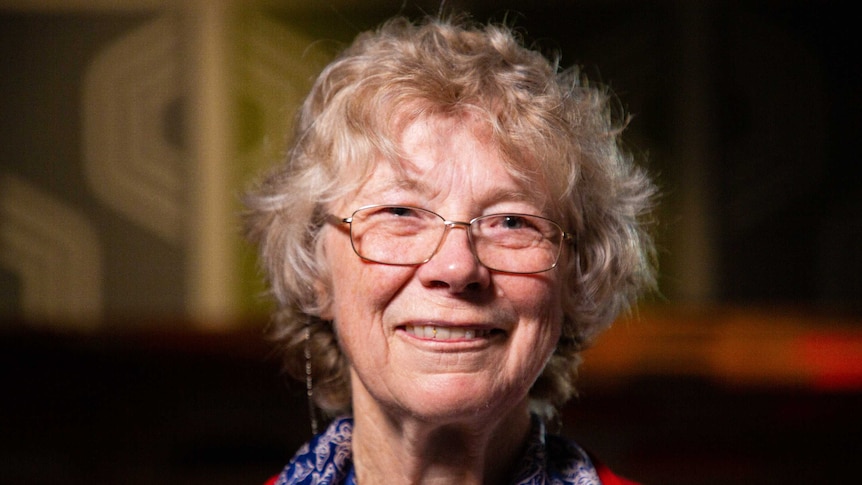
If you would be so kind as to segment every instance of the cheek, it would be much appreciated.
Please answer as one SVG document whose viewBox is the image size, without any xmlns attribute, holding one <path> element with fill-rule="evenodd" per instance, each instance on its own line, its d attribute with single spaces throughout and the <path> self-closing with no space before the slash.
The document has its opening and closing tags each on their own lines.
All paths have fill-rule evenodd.
<svg viewBox="0 0 862 485">
<path fill-rule="evenodd" d="M 403 268 L 380 265 L 361 261 L 357 256 L 354 261 L 349 259 L 332 272 L 332 298 L 334 307 L 339 308 L 341 315 L 349 317 L 351 312 L 362 311 L 384 307 L 389 300 L 395 295 L 405 280 Z"/>
<path fill-rule="evenodd" d="M 509 288 L 506 296 L 513 305 L 525 324 L 523 328 L 526 332 L 524 343 L 528 342 L 535 352 L 552 352 L 562 331 L 563 313 L 561 307 L 561 291 L 557 280 L 553 278 L 548 279 L 532 277 L 532 279 L 522 280 L 517 287 Z"/>
<path fill-rule="evenodd" d="M 412 272 L 411 268 L 383 265 L 365 262 L 355 255 L 350 247 L 328 246 L 332 248 L 329 259 L 331 279 L 330 292 L 331 309 L 330 318 L 339 327 L 354 334 L 371 334 L 380 329 L 385 311 L 409 279 Z"/>
<path fill-rule="evenodd" d="M 562 291 L 558 280 L 552 277 L 516 275 L 505 281 L 501 280 L 498 284 L 498 297 L 507 299 L 517 306 L 523 317 L 531 315 L 543 319 L 552 319 L 559 314 Z"/>
</svg>

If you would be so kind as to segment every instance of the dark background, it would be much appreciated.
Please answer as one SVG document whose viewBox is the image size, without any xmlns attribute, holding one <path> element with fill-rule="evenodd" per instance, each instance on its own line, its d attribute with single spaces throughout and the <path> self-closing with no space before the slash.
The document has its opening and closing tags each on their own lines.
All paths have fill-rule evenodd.
<svg viewBox="0 0 862 485">
<path fill-rule="evenodd" d="M 656 176 L 665 193 L 660 210 L 661 292 L 646 303 L 659 308 L 688 306 L 752 308 L 804 314 L 805 325 L 830 333 L 834 315 L 862 325 L 862 176 L 859 154 L 860 75 L 856 44 L 858 16 L 850 4 L 828 1 L 609 1 L 446 2 L 447 10 L 468 9 L 476 20 L 505 20 L 522 30 L 527 41 L 548 52 L 561 51 L 563 65 L 580 65 L 589 76 L 610 86 L 633 117 L 626 141 Z M 118 221 L 110 233 L 122 242 L 150 248 L 151 259 L 133 259 L 120 252 L 107 257 L 121 262 L 111 275 L 115 295 L 141 299 L 140 282 L 166 287 L 156 317 L 146 313 L 147 301 L 117 304 L 102 332 L 60 332 L 18 316 L 19 280 L 0 268 L 0 308 L 3 312 L 0 346 L 0 483 L 257 484 L 276 473 L 310 433 L 303 389 L 280 378 L 277 359 L 261 334 L 267 318 L 252 315 L 235 333 L 200 333 L 192 316 L 181 315 L 184 282 L 173 270 L 184 265 L 188 255 Z M 564 412 L 564 430 L 620 472 L 650 485 L 839 483 L 853 481 L 860 452 L 862 388 L 831 389 L 766 383 L 756 386 L 727 386 L 706 370 L 684 374 L 644 371 L 614 387 L 585 374 L 580 397 Z M 70 200 L 87 202 L 86 197 L 64 187 L 79 184 L 73 170 L 59 162 L 43 171 L 27 154 L 58 160 L 76 151 L 77 115 L 59 116 L 77 110 L 75 76 L 98 44 L 154 17 L 151 12 L 104 12 L 82 17 L 69 11 L 20 11 L 0 9 L 2 66 L 2 168 L 66 191 Z M 316 38 L 344 41 L 395 13 L 435 12 L 437 3 L 339 2 L 304 4 L 268 2 L 266 15 Z M 50 79 L 26 53 L 42 55 L 57 70 Z M 27 111 L 48 101 L 60 108 L 32 118 Z M 73 45 L 82 58 L 57 53 L 61 45 Z M 698 319 L 679 319 L 680 329 L 706 324 Z M 692 339 L 691 348 L 710 348 Z"/>
<path fill-rule="evenodd" d="M 166 333 L 85 337 L 29 334 L 0 339 L 0 374 L 5 390 L 0 398 L 2 438 L 0 442 L 0 483 L 17 484 L 260 484 L 280 470 L 299 446 L 311 436 L 303 385 L 287 385 L 278 375 L 278 364 L 257 334 L 215 336 Z M 615 471 L 646 484 L 678 485 L 854 483 L 858 471 L 861 393 L 856 390 L 821 390 L 806 387 L 726 386 L 706 376 L 674 376 L 645 374 L 612 388 L 588 375 L 581 381 L 580 394 L 562 413 L 563 432 L 594 452 Z"/>
</svg>

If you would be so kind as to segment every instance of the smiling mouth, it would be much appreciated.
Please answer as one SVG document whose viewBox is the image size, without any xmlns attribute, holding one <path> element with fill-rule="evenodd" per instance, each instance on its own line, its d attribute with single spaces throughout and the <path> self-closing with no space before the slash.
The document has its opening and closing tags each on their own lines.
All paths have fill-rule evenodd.
<svg viewBox="0 0 862 485">
<path fill-rule="evenodd" d="M 428 325 L 409 325 L 404 328 L 407 333 L 421 338 L 439 340 L 467 340 L 487 338 L 498 330 L 490 329 L 474 329 L 458 327 L 443 327 Z"/>
</svg>

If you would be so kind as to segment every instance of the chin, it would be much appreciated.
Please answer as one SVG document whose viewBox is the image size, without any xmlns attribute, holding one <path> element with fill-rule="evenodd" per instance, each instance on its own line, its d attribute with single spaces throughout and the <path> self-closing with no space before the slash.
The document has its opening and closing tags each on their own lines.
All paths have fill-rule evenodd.
<svg viewBox="0 0 862 485">
<path fill-rule="evenodd" d="M 475 385 L 463 392 L 458 391 L 464 387 L 454 385 L 445 390 L 433 389 L 413 393 L 408 412 L 412 416 L 418 419 L 435 423 L 448 423 L 463 422 L 467 423 L 484 422 L 488 420 L 497 420 L 521 407 L 526 412 L 528 408 L 526 394 L 493 392 L 477 393 Z"/>
</svg>

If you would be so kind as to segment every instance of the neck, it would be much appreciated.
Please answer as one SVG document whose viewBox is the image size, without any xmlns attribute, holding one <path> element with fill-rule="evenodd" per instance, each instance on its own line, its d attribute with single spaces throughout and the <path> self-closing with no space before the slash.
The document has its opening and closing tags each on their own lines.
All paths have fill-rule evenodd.
<svg viewBox="0 0 862 485">
<path fill-rule="evenodd" d="M 440 484 L 488 485 L 507 483 L 526 442 L 530 429 L 530 418 L 526 400 L 505 412 L 490 413 L 486 416 L 476 414 L 465 420 L 431 420 L 391 413 L 376 405 L 354 395 L 354 417 L 353 450 L 357 481 L 361 483 L 400 483 L 417 485 Z"/>
</svg>

